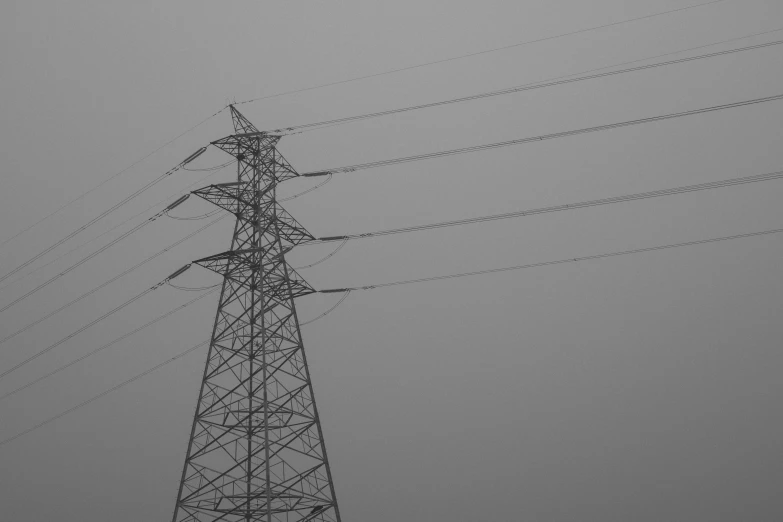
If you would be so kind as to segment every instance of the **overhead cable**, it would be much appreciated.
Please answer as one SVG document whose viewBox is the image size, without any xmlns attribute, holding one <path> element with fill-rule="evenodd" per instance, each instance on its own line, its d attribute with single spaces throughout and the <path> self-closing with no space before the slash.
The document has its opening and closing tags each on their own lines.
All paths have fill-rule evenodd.
<svg viewBox="0 0 783 522">
<path fill-rule="evenodd" d="M 769 173 L 678 187 L 593 200 L 537 208 L 442 222 L 383 230 L 374 232 L 349 235 L 323 237 L 318 238 L 317 242 L 344 241 L 427 230 L 528 216 L 618 203 L 713 189 L 729 187 L 759 182 L 783 179 L 783 171 Z"/>
<path fill-rule="evenodd" d="M 330 174 L 345 173 L 385 166 L 474 152 L 561 138 L 637 125 L 702 114 L 728 109 L 775 101 L 783 99 L 783 94 L 692 110 L 591 127 L 556 133 L 455 149 L 391 159 L 322 170 L 301 174 L 305 177 L 323 176 Z"/>
<path fill-rule="evenodd" d="M 205 286 L 201 287 L 187 287 L 176 285 L 170 282 L 169 281 L 168 285 L 173 288 L 178 290 L 185 291 L 201 291 L 219 288 L 223 284 L 221 283 L 214 285 Z"/>
<path fill-rule="evenodd" d="M 686 242 L 601 254 L 521 265 L 477 271 L 397 281 L 357 287 L 351 287 L 322 290 L 319 293 L 335 293 L 360 290 L 370 290 L 387 287 L 458 278 L 532 268 L 600 259 L 647 252 L 725 241 L 736 239 L 783 233 L 783 228 L 764 231 Z"/>
<path fill-rule="evenodd" d="M 753 50 L 761 49 L 783 44 L 783 40 L 766 43 L 679 59 L 589 75 L 551 81 L 535 82 L 505 89 L 476 94 L 448 100 L 365 114 L 288 127 L 284 129 L 278 129 L 271 132 L 286 132 L 302 130 L 316 130 L 337 125 L 407 112 L 472 101 L 498 96 L 545 88 L 640 71 L 717 57 Z"/>
<path fill-rule="evenodd" d="M 12 285 L 43 269 L 75 251 L 80 249 L 92 243 L 102 237 L 125 225 L 125 224 L 146 213 L 150 210 L 160 205 L 173 200 L 178 197 L 176 194 L 160 200 L 134 215 L 128 218 L 102 233 L 74 247 L 60 255 L 0 287 L 0 291 L 7 287 Z M 180 200 L 189 194 L 188 190 L 193 186 L 200 183 L 213 176 L 218 175 L 218 171 L 203 177 L 187 186 L 184 190 L 185 194 L 179 196 Z M 165 208 L 170 209 L 175 207 L 174 203 L 171 203 Z M 166 213 L 167 217 L 174 217 L 169 215 L 167 210 Z M 174 201 L 178 205 L 185 200 L 179 202 Z"/>
<path fill-rule="evenodd" d="M 159 288 L 164 285 L 169 281 L 180 275 L 190 267 L 190 264 L 184 266 L 157 284 L 143 291 L 92 321 L 47 347 L 39 351 L 0 374 L 0 379 L 22 367 L 32 361 L 45 354 L 98 323 Z"/>
<path fill-rule="evenodd" d="M 73 204 L 79 201 L 105 184 L 118 177 L 166 147 L 218 115 L 229 107 L 225 107 L 202 120 L 161 145 L 143 157 L 135 161 L 127 167 L 118 172 L 106 179 L 96 185 L 37 221 L 0 243 L 0 247 L 30 230 L 39 224 L 47 220 Z"/>
<path fill-rule="evenodd" d="M 26 293 L 0 308 L 0 313 L 5 311 L 44 288 L 101 253 L 136 232 L 140 230 L 150 223 L 149 219 L 132 228 L 97 250 L 81 259 L 66 269 L 45 281 Z"/>
<path fill-rule="evenodd" d="M 321 314 L 311 319 L 300 324 L 300 326 L 308 325 L 317 321 L 320 319 L 325 317 L 335 310 L 347 299 L 350 294 L 351 290 L 349 289 L 345 289 L 344 294 L 338 302 L 334 305 Z M 325 293 L 329 293 L 328 291 Z"/>
<path fill-rule="evenodd" d="M 32 263 L 82 232 L 103 218 L 115 211 L 168 177 L 180 169 L 200 155 L 206 150 L 205 146 L 193 154 L 168 171 L 154 179 L 116 204 L 89 221 L 66 236 L 48 247 L 34 256 L 0 277 L 0 283 L 4 280 Z"/>
<path fill-rule="evenodd" d="M 185 168 L 183 169 L 192 172 L 211 172 L 215 171 L 220 170 L 234 163 L 236 160 L 232 159 L 226 163 L 204 168 Z"/>
<path fill-rule="evenodd" d="M 296 194 L 278 200 L 279 202 L 283 202 L 295 199 L 311 192 L 320 188 L 332 180 L 332 176 L 330 174 L 325 180 L 310 188 Z"/>
<path fill-rule="evenodd" d="M 336 255 L 347 243 L 350 237 L 345 236 L 341 244 L 340 244 L 330 253 L 326 256 L 310 264 L 303 266 L 295 267 L 295 270 L 301 270 L 311 268 L 320 264 L 326 261 Z M 321 241 L 326 241 L 327 239 L 322 238 Z"/>
<path fill-rule="evenodd" d="M 0 307 L 0 314 L 59 279 L 118 243 L 156 220 L 163 215 L 169 210 L 177 206 L 173 203 L 165 209 L 135 226 L 95 251 L 79 260 L 64 270 L 40 284 L 31 290 L 2 307 Z M 178 206 L 184 200 L 181 198 L 175 202 Z"/>
<path fill-rule="evenodd" d="M 175 220 L 190 221 L 201 220 L 206 219 L 220 213 L 223 209 L 217 209 L 204 214 L 188 217 L 184 217 L 174 216 L 166 212 L 166 216 L 170 218 Z"/>
<path fill-rule="evenodd" d="M 89 357 L 104 350 L 137 333 L 157 323 L 182 310 L 208 296 L 214 294 L 217 289 L 213 289 L 194 298 L 187 302 L 172 309 L 165 313 L 160 315 L 131 331 L 73 360 L 66 364 L 61 366 L 50 372 L 0 396 L 0 400 L 10 397 L 21 391 L 30 387 L 70 367 L 83 361 Z"/>
<path fill-rule="evenodd" d="M 469 276 L 495 272 L 506 271 L 563 263 L 576 262 L 590 259 L 594 259 L 672 248 L 757 236 L 781 233 L 783 229 L 776 229 L 767 231 L 682 243 L 608 254 L 528 265 L 460 274 L 415 280 L 409 280 L 364 287 L 321 290 L 320 293 L 345 293 L 340 302 L 344 301 L 352 290 L 367 290 L 379 288 L 386 286 L 405 284 L 443 279 Z M 49 418 L 19 433 L 0 442 L 0 446 L 7 444 L 67 415 L 117 390 L 182 357 L 208 344 L 210 341 L 204 341 L 145 371 L 99 394 L 94 396 L 59 414 Z"/>
<path fill-rule="evenodd" d="M 344 301 L 352 290 L 369 290 L 388 286 L 414 283 L 483 274 L 495 272 L 507 271 L 533 267 L 573 262 L 658 250 L 743 238 L 772 234 L 782 233 L 783 229 L 776 229 L 767 231 L 675 244 L 594 256 L 512 267 L 429 278 L 414 280 L 409 280 L 364 287 L 328 289 L 319 291 L 322 293 L 345 293 L 340 302 Z M 0 447 L 32 432 L 109 394 L 188 354 L 209 343 L 209 341 L 204 341 L 145 371 L 67 410 L 0 442 Z"/>
<path fill-rule="evenodd" d="M 229 216 L 228 214 L 212 221 L 206 225 L 189 234 L 136 264 L 126 270 L 67 303 L 46 315 L 28 324 L 22 328 L 8 335 L 0 340 L 0 344 L 5 342 L 28 330 L 72 305 L 82 300 L 139 268 L 150 261 L 162 255 L 182 243 L 200 233 L 223 219 Z"/>
<path fill-rule="evenodd" d="M 83 402 L 20 433 L 0 442 L 0 446 L 10 442 L 70 413 L 156 370 L 208 344 L 209 341 L 204 341 L 145 371 Z M 0 400 L 7 398 L 57 373 L 118 342 L 159 321 L 181 309 L 213 293 L 214 289 L 159 317 L 81 357 L 27 384 L 1 396 Z M 300 326 L 310 324 L 328 315 L 339 307 L 349 296 L 350 291 L 346 291 L 340 300 L 326 311 L 313 319 L 303 322 Z"/>
<path fill-rule="evenodd" d="M 355 82 L 368 79 L 429 66 L 473 57 L 514 48 L 589 32 L 675 13 L 719 3 L 727 0 L 713 0 L 680 8 L 672 9 L 656 13 L 605 24 L 545 37 L 525 41 L 513 44 L 460 55 L 413 65 L 347 79 L 312 86 L 258 97 L 239 102 L 233 105 L 239 105 L 323 88 Z"/>
<path fill-rule="evenodd" d="M 107 390 L 92 397 L 61 413 L 47 419 L 15 435 L 0 441 L 0 447 L 30 433 L 75 411 L 82 408 L 95 401 L 151 373 L 162 367 L 183 357 L 208 344 L 210 341 L 204 341 L 147 370 L 136 375 L 112 387 Z"/>
</svg>

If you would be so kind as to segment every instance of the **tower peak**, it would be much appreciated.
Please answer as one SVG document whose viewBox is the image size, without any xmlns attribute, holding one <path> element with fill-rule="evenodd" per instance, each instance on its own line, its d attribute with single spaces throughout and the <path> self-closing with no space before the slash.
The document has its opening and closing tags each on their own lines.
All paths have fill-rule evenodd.
<svg viewBox="0 0 783 522">
<path fill-rule="evenodd" d="M 234 104 L 229 105 L 230 110 L 235 133 L 246 133 L 259 132 L 259 130 L 246 118 L 236 108 Z"/>
</svg>

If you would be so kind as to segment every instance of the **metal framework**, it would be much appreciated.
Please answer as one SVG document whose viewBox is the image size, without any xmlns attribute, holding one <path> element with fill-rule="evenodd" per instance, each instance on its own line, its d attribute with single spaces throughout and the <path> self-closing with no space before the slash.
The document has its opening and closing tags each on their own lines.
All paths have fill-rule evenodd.
<svg viewBox="0 0 783 522">
<path fill-rule="evenodd" d="M 231 105 L 235 134 L 212 143 L 238 160 L 237 182 L 208 186 L 193 193 L 237 216 L 230 250 L 194 262 L 224 276 L 224 280 L 172 522 L 242 521 L 335 522 L 341 521 L 303 345 L 294 299 L 315 291 L 286 263 L 285 254 L 298 244 L 314 238 L 276 202 L 276 184 L 299 175 L 275 148 L 280 137 L 261 132 Z"/>
</svg>

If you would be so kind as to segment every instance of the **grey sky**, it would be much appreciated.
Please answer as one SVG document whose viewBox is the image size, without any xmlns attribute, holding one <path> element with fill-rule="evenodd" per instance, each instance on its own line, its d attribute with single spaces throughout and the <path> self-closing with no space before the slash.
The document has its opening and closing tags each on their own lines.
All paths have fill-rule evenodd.
<svg viewBox="0 0 783 522">
<path fill-rule="evenodd" d="M 780 404 L 783 394 L 781 237 L 769 236 L 585 263 L 355 293 L 332 315 L 302 328 L 343 520 L 730 521 L 775 521 L 783 515 Z M 248 99 L 590 27 L 692 4 L 683 0 L 365 1 L 238 2 L 5 2 L 0 9 L 0 242 L 232 101 Z M 781 101 L 747 108 L 541 143 L 335 176 L 329 185 L 284 205 L 315 236 L 354 233 L 606 197 L 781 170 Z M 0 449 L 0 521 L 168 520 L 171 516 L 206 350 L 202 350 Z M 580 128 L 783 93 L 780 47 L 359 123 L 283 138 L 279 149 L 299 172 Z M 317 288 L 352 286 L 572 257 L 783 227 L 780 180 L 751 185 L 527 218 L 351 242 L 336 257 L 302 274 Z M 728 0 L 716 5 L 477 57 L 239 106 L 259 128 L 269 129 L 474 94 L 783 27 L 783 4 L 772 0 Z M 0 441 L 207 339 L 217 300 L 211 297 L 0 404 Z M 226 221 L 0 347 L 2 372 L 194 260 L 229 248 L 231 220 Z M 0 276 L 211 141 L 232 131 L 225 112 L 57 216 L 0 248 Z M 206 223 L 162 219 L 0 315 L 0 338 L 52 310 Z M 165 287 L 0 381 L 2 395 L 195 296 Z M 66 246 L 76 246 L 207 174 L 181 171 Z M 1 307 L 80 258 L 81 250 L 0 292 Z M 336 302 L 337 295 L 300 298 L 300 317 L 314 317 Z M 217 276 L 196 267 L 177 280 L 188 287 L 214 284 Z M 291 256 L 296 266 L 328 254 L 327 246 L 301 248 Z M 195 198 L 176 210 L 179 216 L 195 216 L 213 209 Z M 698 52 L 780 39 L 783 31 Z M 194 165 L 208 167 L 229 159 L 213 149 Z M 286 191 L 291 195 L 315 183 L 296 179 Z M 230 170 L 207 182 L 231 180 Z"/>
</svg>

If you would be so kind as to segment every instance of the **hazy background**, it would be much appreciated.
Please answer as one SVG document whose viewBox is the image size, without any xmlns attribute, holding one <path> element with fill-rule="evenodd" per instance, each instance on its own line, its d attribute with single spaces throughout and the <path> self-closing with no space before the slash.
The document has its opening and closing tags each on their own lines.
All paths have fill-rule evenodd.
<svg viewBox="0 0 783 522">
<path fill-rule="evenodd" d="M 783 517 L 783 378 L 783 279 L 780 272 L 783 237 L 769 236 L 576 264 L 355 293 L 335 313 L 303 330 L 340 508 L 346 521 L 769 521 Z M 683 0 L 339 1 L 101 2 L 7 1 L 0 6 L 0 241 L 7 238 L 221 108 L 229 100 L 244 100 L 576 30 L 697 3 Z M 717 113 L 529 145 L 335 176 L 331 184 L 284 205 L 314 235 L 355 233 L 626 194 L 781 170 L 783 101 Z M 206 352 L 205 348 L 0 449 L 0 520 L 117 521 L 170 520 Z M 782 50 L 776 48 L 354 124 L 285 138 L 279 148 L 299 172 L 579 128 L 783 93 Z M 350 243 L 335 258 L 301 274 L 317 288 L 349 286 L 574 257 L 783 227 L 781 180 L 734 188 Z M 261 129 L 270 129 L 488 91 L 783 27 L 783 3 L 775 0 L 734 0 L 666 16 L 373 79 L 241 105 L 240 110 Z M 217 303 L 213 296 L 0 404 L 0 439 L 8 438 L 208 338 Z M 0 347 L 0 370 L 5 370 L 157 282 L 188 261 L 228 249 L 231 226 L 229 219 Z M 230 117 L 223 113 L 62 213 L 0 248 L 2 275 L 209 142 L 232 132 Z M 2 338 L 206 223 L 161 219 L 0 316 Z M 164 287 L 1 380 L 4 394 L 195 296 Z M 179 172 L 53 254 L 93 237 L 164 197 L 177 194 L 206 173 Z M 115 236 L 117 231 L 0 292 L 0 306 L 11 301 Z M 334 294 L 299 299 L 300 318 L 313 318 L 337 301 Z M 176 282 L 198 287 L 219 282 L 217 275 L 195 267 Z M 291 255 L 293 265 L 307 264 L 328 253 L 330 247 L 307 247 Z M 212 209 L 194 197 L 175 214 L 192 217 Z M 192 166 L 207 167 L 230 159 L 214 149 Z M 780 39 L 783 32 L 712 48 L 721 49 Z M 295 180 L 283 191 L 293 195 L 315 180 Z M 231 180 L 229 170 L 205 183 Z"/>
</svg>

